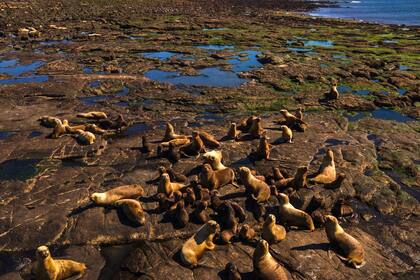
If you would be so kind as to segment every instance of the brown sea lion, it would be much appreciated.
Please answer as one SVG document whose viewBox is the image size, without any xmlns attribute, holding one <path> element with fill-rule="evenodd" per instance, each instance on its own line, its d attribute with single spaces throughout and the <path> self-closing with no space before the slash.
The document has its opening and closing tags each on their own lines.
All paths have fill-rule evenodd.
<svg viewBox="0 0 420 280">
<path fill-rule="evenodd" d="M 197 202 L 196 207 L 193 212 L 193 215 L 198 222 L 202 224 L 208 221 L 209 220 L 209 216 L 206 210 L 208 206 L 208 202 L 206 201 L 198 201 L 198 204 Z"/>
<path fill-rule="evenodd" d="M 344 261 L 348 264 L 355 268 L 359 268 L 365 265 L 364 254 L 364 249 L 360 242 L 350 235 L 346 233 L 342 227 L 340 226 L 336 217 L 329 215 L 325 215 L 325 230 L 329 241 L 331 245 L 336 247 L 342 255 L 338 255 L 340 259 Z"/>
<path fill-rule="evenodd" d="M 240 133 L 241 132 L 237 130 L 237 126 L 236 123 L 231 123 L 227 134 L 225 138 L 225 139 L 229 140 L 233 140 L 237 139 Z"/>
<path fill-rule="evenodd" d="M 304 109 L 302 107 L 298 107 L 300 108 L 296 109 L 295 114 L 296 118 L 297 118 L 302 121 L 303 121 L 303 115 Z"/>
<path fill-rule="evenodd" d="M 279 180 L 274 184 L 278 187 L 283 188 L 292 188 L 296 190 L 300 189 L 301 188 L 307 187 L 307 175 L 308 169 L 306 166 L 302 166 L 297 169 L 297 170 L 293 177 L 289 178 L 284 178 Z"/>
<path fill-rule="evenodd" d="M 265 134 L 263 135 L 262 135 L 260 139 L 258 148 L 255 154 L 259 160 L 260 159 L 269 160 L 270 158 L 270 145 L 268 142 L 268 138 Z"/>
<path fill-rule="evenodd" d="M 89 112 L 83 113 L 78 113 L 77 116 L 78 117 L 86 118 L 91 119 L 106 119 L 108 118 L 106 114 L 106 113 L 99 111 L 93 111 Z"/>
<path fill-rule="evenodd" d="M 261 239 L 258 243 L 253 255 L 253 265 L 255 273 L 258 275 L 259 279 L 270 280 L 287 280 L 288 278 L 286 273 L 284 269 L 272 256 L 269 251 L 269 246 L 268 242 L 263 239 Z"/>
<path fill-rule="evenodd" d="M 254 119 L 250 128 L 248 132 L 251 137 L 254 138 L 259 138 L 263 135 L 264 131 L 264 130 L 262 126 L 262 121 L 260 117 L 258 117 Z"/>
<path fill-rule="evenodd" d="M 222 227 L 222 230 L 220 236 L 221 240 L 225 243 L 230 243 L 231 238 L 236 235 L 236 234 L 238 230 L 238 221 L 235 215 L 235 212 L 233 208 L 230 204 L 229 202 L 225 202 L 218 208 L 218 212 Z"/>
<path fill-rule="evenodd" d="M 199 135 L 205 146 L 209 148 L 220 148 L 221 144 L 220 143 L 214 136 L 207 132 L 203 131 L 198 131 Z"/>
<path fill-rule="evenodd" d="M 336 179 L 336 172 L 334 160 L 334 154 L 332 150 L 328 149 L 326 154 L 320 167 L 317 174 L 314 178 L 311 179 L 312 182 L 327 184 L 334 182 Z"/>
<path fill-rule="evenodd" d="M 99 193 L 94 193 L 89 197 L 92 201 L 99 205 L 111 205 L 118 200 L 125 199 L 135 199 L 141 197 L 144 193 L 143 187 L 137 184 L 133 184 L 131 185 L 125 185 L 114 188 L 105 192 Z"/>
<path fill-rule="evenodd" d="M 176 172 L 171 168 L 165 168 L 164 166 L 160 166 L 158 170 L 159 172 L 159 177 L 164 173 L 165 173 L 169 174 L 171 182 L 185 183 L 188 181 L 188 177 L 181 173 Z"/>
<path fill-rule="evenodd" d="M 270 214 L 269 214 L 263 225 L 262 234 L 262 238 L 268 242 L 270 244 L 279 243 L 277 242 L 281 241 L 286 238 L 286 231 L 284 227 L 276 224 L 276 219 L 274 215 Z"/>
<path fill-rule="evenodd" d="M 192 139 L 190 143 L 181 147 L 180 148 L 180 153 L 187 156 L 198 156 L 200 153 L 205 152 L 205 146 L 199 135 L 200 134 L 196 131 L 195 130 L 192 134 Z"/>
<path fill-rule="evenodd" d="M 175 139 L 188 139 L 188 137 L 184 135 L 175 134 L 173 125 L 171 123 L 167 122 L 166 127 L 166 129 L 164 137 L 162 140 L 162 142 L 166 142 Z"/>
<path fill-rule="evenodd" d="M 325 99 L 330 100 L 335 100 L 339 98 L 339 93 L 337 89 L 337 83 L 334 82 L 331 87 L 330 91 L 326 92 L 325 95 Z"/>
<path fill-rule="evenodd" d="M 216 246 L 213 242 L 214 237 L 219 228 L 219 226 L 216 221 L 210 220 L 205 224 L 189 239 L 183 244 L 181 251 L 180 257 L 183 264 L 189 267 L 194 267 L 198 266 L 198 262 L 206 250 L 214 250 Z"/>
<path fill-rule="evenodd" d="M 189 219 L 189 215 L 185 208 L 185 204 L 184 200 L 179 200 L 176 206 L 175 213 L 175 219 L 177 223 L 177 225 L 183 228 L 184 227 L 188 224 Z"/>
<path fill-rule="evenodd" d="M 166 142 L 162 142 L 160 145 L 163 147 L 169 147 L 171 144 L 175 146 L 181 146 L 186 145 L 190 143 L 190 139 L 186 138 L 179 138 L 177 139 L 173 139 L 169 141 Z"/>
<path fill-rule="evenodd" d="M 279 202 L 278 211 L 278 216 L 281 222 L 285 223 L 290 226 L 294 226 L 308 229 L 312 231 L 315 229 L 313 221 L 310 215 L 303 211 L 295 208 L 292 204 L 290 204 L 288 196 L 280 192 L 277 197 Z"/>
<path fill-rule="evenodd" d="M 78 129 L 76 132 L 75 138 L 76 138 L 79 144 L 86 145 L 91 145 L 95 142 L 96 138 L 94 134 L 90 132 Z"/>
<path fill-rule="evenodd" d="M 54 127 L 54 129 L 50 136 L 52 139 L 56 139 L 63 135 L 67 132 L 68 122 L 67 120 L 63 120 L 62 123 L 59 119 L 58 121 Z"/>
<path fill-rule="evenodd" d="M 242 278 L 240 273 L 237 267 L 234 263 L 230 262 L 226 264 L 225 270 L 227 274 L 227 280 L 241 280 Z"/>
<path fill-rule="evenodd" d="M 220 170 L 213 171 L 211 165 L 207 163 L 203 165 L 202 170 L 200 176 L 200 181 L 203 186 L 211 190 L 220 188 L 228 184 L 234 184 L 235 178 L 235 174 L 233 170 L 229 168 L 227 168 Z"/>
<path fill-rule="evenodd" d="M 246 220 L 247 216 L 247 214 L 245 210 L 237 203 L 233 201 L 228 202 L 230 203 L 233 208 L 235 212 L 235 215 L 238 219 L 240 223 L 244 222 Z"/>
<path fill-rule="evenodd" d="M 207 163 L 211 165 L 214 171 L 215 170 L 220 170 L 228 168 L 222 164 L 222 153 L 221 151 L 213 150 L 208 152 L 207 152 L 202 155 L 203 159 L 204 159 L 204 163 Z"/>
<path fill-rule="evenodd" d="M 286 143 L 292 143 L 293 135 L 292 130 L 288 127 L 286 125 L 282 125 L 281 127 L 282 133 L 282 140 Z"/>
<path fill-rule="evenodd" d="M 239 171 L 240 175 L 241 181 L 245 186 L 248 191 L 252 193 L 252 196 L 258 203 L 266 201 L 270 198 L 270 187 L 263 181 L 256 178 L 251 174 L 251 170 L 249 168 L 245 167 L 240 167 Z"/>
<path fill-rule="evenodd" d="M 159 182 L 158 189 L 158 193 L 163 193 L 170 197 L 172 196 L 174 192 L 182 189 L 186 186 L 185 185 L 181 183 L 172 182 L 171 183 L 169 174 L 165 173 L 163 173 Z"/>
<path fill-rule="evenodd" d="M 53 259 L 47 246 L 41 246 L 37 248 L 36 254 L 37 262 L 35 269 L 35 276 L 36 280 L 61 280 L 70 278 L 70 277 L 78 275 L 80 279 L 80 277 L 84 274 L 86 269 L 87 269 L 85 264 L 77 262 L 71 260 L 61 259 Z"/>
<path fill-rule="evenodd" d="M 239 128 L 242 132 L 247 133 L 250 129 L 253 123 L 256 118 L 255 116 L 251 116 L 247 118 L 246 119 L 241 121 Z"/>
<path fill-rule="evenodd" d="M 57 124 L 62 124 L 62 122 L 59 118 L 50 116 L 43 116 L 38 119 L 38 120 L 42 126 L 50 128 L 54 128 Z"/>
<path fill-rule="evenodd" d="M 146 217 L 145 213 L 141 204 L 138 200 L 132 199 L 121 199 L 114 202 L 114 206 L 119 207 L 121 207 L 126 217 L 131 221 L 135 223 L 140 225 L 144 225 L 146 222 Z"/>
<path fill-rule="evenodd" d="M 255 238 L 257 234 L 253 228 L 247 224 L 243 224 L 239 233 L 239 235 L 240 239 L 244 242 L 251 242 Z"/>
</svg>

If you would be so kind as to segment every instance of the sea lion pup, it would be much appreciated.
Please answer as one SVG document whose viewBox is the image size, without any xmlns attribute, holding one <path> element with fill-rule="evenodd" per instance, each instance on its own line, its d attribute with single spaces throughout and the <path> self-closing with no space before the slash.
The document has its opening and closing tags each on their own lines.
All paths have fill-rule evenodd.
<svg viewBox="0 0 420 280">
<path fill-rule="evenodd" d="M 220 148 L 221 146 L 220 142 L 212 135 L 210 133 L 203 131 L 198 131 L 199 135 L 205 146 L 209 148 Z"/>
<path fill-rule="evenodd" d="M 269 251 L 269 246 L 268 242 L 263 239 L 261 239 L 258 243 L 253 255 L 253 264 L 254 270 L 260 279 L 269 280 L 287 280 L 288 278 L 286 273 L 283 268 L 272 256 Z"/>
<path fill-rule="evenodd" d="M 178 226 L 182 228 L 186 226 L 188 223 L 189 219 L 189 215 L 185 208 L 185 204 L 184 200 L 181 200 L 177 202 L 175 211 L 174 212 L 175 219 Z"/>
<path fill-rule="evenodd" d="M 133 184 L 131 185 L 125 185 L 114 188 L 105 192 L 99 193 L 94 193 L 89 197 L 92 201 L 99 205 L 111 205 L 117 201 L 123 199 L 135 199 L 141 197 L 144 193 L 143 187 L 137 184 Z"/>
<path fill-rule="evenodd" d="M 286 231 L 284 227 L 276 224 L 276 219 L 274 215 L 270 214 L 269 214 L 263 225 L 262 234 L 262 238 L 268 242 L 270 244 L 278 243 L 278 242 L 283 240 L 286 236 Z"/>
<path fill-rule="evenodd" d="M 53 131 L 50 135 L 50 138 L 55 139 L 59 138 L 59 137 L 67 132 L 68 122 L 67 120 L 63 120 L 62 123 L 59 119 L 58 121 L 60 121 L 54 126 L 54 130 Z"/>
<path fill-rule="evenodd" d="M 282 135 L 282 139 L 284 142 L 285 143 L 292 143 L 293 134 L 291 129 L 287 126 L 285 125 L 281 125 Z"/>
<path fill-rule="evenodd" d="M 170 180 L 170 178 L 169 174 L 165 173 L 163 173 L 159 182 L 158 188 L 157 192 L 166 194 L 169 197 L 171 197 L 173 193 L 185 187 L 185 185 L 180 183 L 175 183 L 177 182 L 172 183 Z"/>
<path fill-rule="evenodd" d="M 169 147 L 172 143 L 175 146 L 180 146 L 185 145 L 190 143 L 190 139 L 186 138 L 180 138 L 178 139 L 174 139 L 166 142 L 162 142 L 160 145 L 164 147 Z"/>
<path fill-rule="evenodd" d="M 188 137 L 184 135 L 175 134 L 173 125 L 171 123 L 167 122 L 166 125 L 166 129 L 165 134 L 161 142 L 166 142 L 175 139 L 188 139 Z"/>
<path fill-rule="evenodd" d="M 303 211 L 295 208 L 292 204 L 290 204 L 288 196 L 280 192 L 277 197 L 279 202 L 278 211 L 278 216 L 282 222 L 290 226 L 295 226 L 308 229 L 312 231 L 315 229 L 313 221 L 310 215 Z"/>
<path fill-rule="evenodd" d="M 236 186 L 236 184 L 234 184 L 235 178 L 235 174 L 234 172 L 231 168 L 227 168 L 220 170 L 213 171 L 211 165 L 207 163 L 203 165 L 202 170 L 200 174 L 200 183 L 205 187 L 211 190 L 220 188 L 228 184 L 233 184 Z"/>
<path fill-rule="evenodd" d="M 200 134 L 196 131 L 193 131 L 192 134 L 192 141 L 188 144 L 181 147 L 180 148 L 180 153 L 181 153 L 186 156 L 198 156 L 201 152 L 205 152 L 205 146 L 199 135 Z"/>
<path fill-rule="evenodd" d="M 276 182 L 275 183 L 276 186 L 282 188 L 292 188 L 296 190 L 300 189 L 301 188 L 307 187 L 307 175 L 308 169 L 306 166 L 302 166 L 297 169 L 297 170 L 293 177 L 289 178 L 285 178 L 281 179 Z"/>
<path fill-rule="evenodd" d="M 241 121 L 241 123 L 239 127 L 239 131 L 240 130 L 245 133 L 247 133 L 250 129 L 253 123 L 253 122 L 256 118 L 255 116 L 251 116 L 246 119 Z"/>
<path fill-rule="evenodd" d="M 106 113 L 99 111 L 92 111 L 90 112 L 82 113 L 78 113 L 77 116 L 78 117 L 92 119 L 106 119 L 108 118 L 106 114 Z"/>
<path fill-rule="evenodd" d="M 240 239 L 244 242 L 249 242 L 253 241 L 253 240 L 256 236 L 257 235 L 254 229 L 247 224 L 243 224 L 240 230 L 239 235 Z"/>
<path fill-rule="evenodd" d="M 262 122 L 260 117 L 256 117 L 258 118 L 253 119 L 252 124 L 248 132 L 251 137 L 254 138 L 259 138 L 263 135 L 264 131 L 263 127 L 262 126 Z"/>
<path fill-rule="evenodd" d="M 189 239 L 183 244 L 181 251 L 180 257 L 183 264 L 189 267 L 194 267 L 198 266 L 198 262 L 206 250 L 214 250 L 216 246 L 213 242 L 214 237 L 219 228 L 219 226 L 216 221 L 210 220 L 205 224 Z"/>
<path fill-rule="evenodd" d="M 236 140 L 238 137 L 240 133 L 241 132 L 237 130 L 237 126 L 235 122 L 234 124 L 233 121 L 230 125 L 229 129 L 226 136 L 225 137 L 226 140 Z"/>
<path fill-rule="evenodd" d="M 87 268 L 85 264 L 77 262 L 71 260 L 61 259 L 53 259 L 47 246 L 39 246 L 36 252 L 37 264 L 35 268 L 35 280 L 59 280 L 66 279 L 73 276 L 79 275 L 80 278 L 84 273 Z"/>
<path fill-rule="evenodd" d="M 297 118 L 302 121 L 303 121 L 303 113 L 304 109 L 302 107 L 298 107 L 300 108 L 296 109 L 295 114 L 296 118 Z"/>
<path fill-rule="evenodd" d="M 338 255 L 340 259 L 344 261 L 348 264 L 355 268 L 359 268 L 365 265 L 364 256 L 364 249 L 360 242 L 350 235 L 345 232 L 343 228 L 339 224 L 337 218 L 331 215 L 325 215 L 325 230 L 329 241 L 331 245 L 337 247 L 339 251 L 342 256 Z"/>
<path fill-rule="evenodd" d="M 78 129 L 77 131 L 76 129 L 76 133 L 75 137 L 80 144 L 85 145 L 90 145 L 94 143 L 96 139 L 95 135 L 93 133 L 86 131 Z"/>
<path fill-rule="evenodd" d="M 209 216 L 206 210 L 208 206 L 209 203 L 206 201 L 198 201 L 198 203 L 196 203 L 196 207 L 193 212 L 193 216 L 197 222 L 201 224 L 205 223 L 209 220 Z"/>
<path fill-rule="evenodd" d="M 212 166 L 213 170 L 220 170 L 228 168 L 222 164 L 222 153 L 221 151 L 213 150 L 203 154 L 203 156 L 204 162 L 209 164 Z"/>
<path fill-rule="evenodd" d="M 125 215 L 130 221 L 140 225 L 144 225 L 146 222 L 146 217 L 145 213 L 141 204 L 138 200 L 132 199 L 121 199 L 114 202 L 114 206 L 119 207 L 121 207 Z"/>
<path fill-rule="evenodd" d="M 334 154 L 332 150 L 328 149 L 326 154 L 320 167 L 317 175 L 313 178 L 311 178 L 311 181 L 318 183 L 327 184 L 334 182 L 336 179 L 336 172 L 334 160 Z"/>
<path fill-rule="evenodd" d="M 227 280 L 242 280 L 241 275 L 237 267 L 234 263 L 230 262 L 226 264 L 225 270 L 227 274 Z"/>
<path fill-rule="evenodd" d="M 258 203 L 266 201 L 270 198 L 270 187 L 263 181 L 256 178 L 255 177 L 255 176 L 251 174 L 251 170 L 249 168 L 245 167 L 240 167 L 239 170 L 241 181 L 245 186 L 247 190 L 248 191 L 252 194 L 252 198 L 258 202 Z"/>
<path fill-rule="evenodd" d="M 331 87 L 330 91 L 326 92 L 325 95 L 325 99 L 330 100 L 335 100 L 339 98 L 339 93 L 337 88 L 337 84 L 338 83 L 334 82 Z"/>
<path fill-rule="evenodd" d="M 62 123 L 60 119 L 56 117 L 48 116 L 43 116 L 38 119 L 38 120 L 42 126 L 50 128 L 54 128 L 57 124 L 61 124 Z"/>
</svg>

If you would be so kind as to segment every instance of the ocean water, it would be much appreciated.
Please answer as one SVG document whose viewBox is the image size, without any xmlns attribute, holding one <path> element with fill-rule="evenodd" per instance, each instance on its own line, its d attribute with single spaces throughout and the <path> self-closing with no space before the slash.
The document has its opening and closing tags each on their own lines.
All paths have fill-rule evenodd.
<svg viewBox="0 0 420 280">
<path fill-rule="evenodd" d="M 310 13 L 310 15 L 317 16 L 362 20 L 364 21 L 381 23 L 392 24 L 420 25 L 420 0 L 362 0 L 358 1 L 346 0 L 338 0 L 337 3 L 340 7 L 321 8 Z"/>
</svg>

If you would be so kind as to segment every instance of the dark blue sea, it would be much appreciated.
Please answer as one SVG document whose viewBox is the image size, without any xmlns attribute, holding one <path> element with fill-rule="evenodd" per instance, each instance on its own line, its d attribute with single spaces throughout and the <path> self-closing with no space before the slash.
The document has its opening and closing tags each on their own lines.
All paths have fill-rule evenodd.
<svg viewBox="0 0 420 280">
<path fill-rule="evenodd" d="M 310 13 L 310 15 L 327 17 L 351 19 L 361 20 L 371 22 L 390 24 L 420 25 L 420 0 L 362 0 L 358 1 L 344 0 L 340 0 L 336 2 L 340 7 L 321 8 Z"/>
</svg>

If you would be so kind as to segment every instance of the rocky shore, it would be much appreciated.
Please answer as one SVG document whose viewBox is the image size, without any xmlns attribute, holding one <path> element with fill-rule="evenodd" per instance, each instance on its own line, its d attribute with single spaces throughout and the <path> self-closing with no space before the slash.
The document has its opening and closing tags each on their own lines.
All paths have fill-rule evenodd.
<svg viewBox="0 0 420 280">
<path fill-rule="evenodd" d="M 191 222 L 179 229 L 158 210 L 158 203 L 151 198 L 157 191 L 157 184 L 149 182 L 157 177 L 159 166 L 169 166 L 192 179 L 203 159 L 184 158 L 176 163 L 155 155 L 167 122 L 171 122 L 178 133 L 189 135 L 195 130 L 207 131 L 221 140 L 231 124 L 253 115 L 260 116 L 271 143 L 280 137 L 281 108 L 293 112 L 300 107 L 304 109 L 304 119 L 308 126 L 305 132 L 294 131 L 294 143 L 274 144 L 271 151 L 272 160 L 254 160 L 248 155 L 258 147 L 259 139 L 243 141 L 222 141 L 223 163 L 238 172 L 239 167 L 247 166 L 266 178 L 272 178 L 272 167 L 279 167 L 285 175 L 292 176 L 299 167 L 307 165 L 309 175 L 318 170 L 327 149 L 334 150 L 337 172 L 345 174 L 345 180 L 339 189 L 329 190 L 322 185 L 316 185 L 289 193 L 292 205 L 310 213 L 317 225 L 313 232 L 288 228 L 286 239 L 270 247 L 271 253 L 285 268 L 291 279 L 419 279 L 420 123 L 420 27 L 381 25 L 310 17 L 290 11 L 304 11 L 315 7 L 313 1 L 260 1 L 257 7 L 253 1 L 111 1 L 39 1 L 0 2 L 0 279 L 29 279 L 37 246 L 48 245 L 53 256 L 85 262 L 89 269 L 82 279 L 157 279 L 163 275 L 178 279 L 227 279 L 224 270 L 227 262 L 234 262 L 241 272 L 242 279 L 253 279 L 252 254 L 255 246 L 235 239 L 229 245 L 217 244 L 216 250 L 204 253 L 201 267 L 189 269 L 180 264 L 177 254 L 182 245 L 201 225 Z M 47 115 L 69 120 L 71 126 L 84 123 L 77 113 L 103 110 L 111 120 L 122 114 L 129 126 L 114 135 L 97 135 L 93 145 L 80 145 L 68 134 L 53 140 L 49 136 L 52 130 L 39 125 L 38 118 Z M 93 205 L 88 195 L 125 184 L 141 184 L 146 192 L 140 200 L 148 216 L 145 226 L 133 226 L 115 209 Z M 321 217 L 331 213 L 339 217 L 343 228 L 362 243 L 366 252 L 366 265 L 359 269 L 350 268 L 335 256 L 331 256 Z M 221 199 L 236 202 L 248 211 L 246 222 L 258 231 L 263 223 L 246 206 L 246 195 L 231 184 L 220 190 Z M 336 81 L 340 95 L 337 100 L 325 100 L 324 95 Z M 143 135 L 149 139 L 153 153 L 144 153 L 140 148 Z M 351 209 L 347 216 L 339 211 L 342 204 Z M 273 195 L 265 208 L 278 205 Z"/>
</svg>

